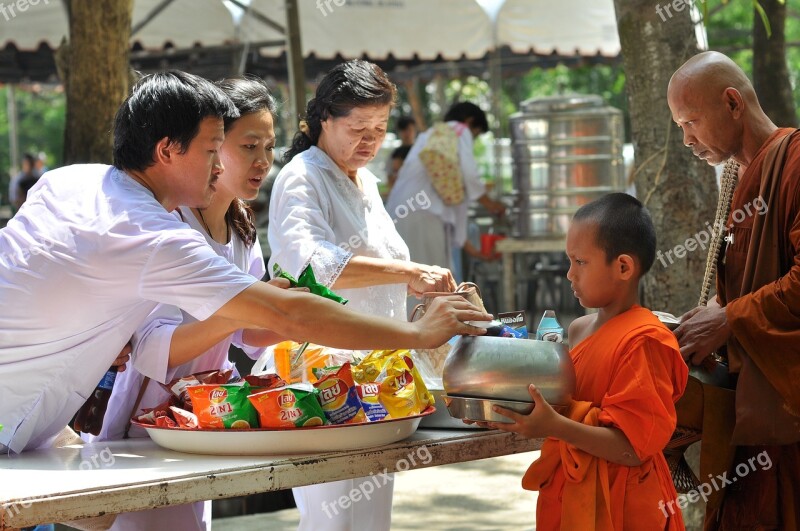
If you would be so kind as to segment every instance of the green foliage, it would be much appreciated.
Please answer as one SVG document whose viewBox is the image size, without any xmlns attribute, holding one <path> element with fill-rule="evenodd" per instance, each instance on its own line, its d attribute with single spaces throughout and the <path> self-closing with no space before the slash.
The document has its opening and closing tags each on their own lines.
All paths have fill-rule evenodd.
<svg viewBox="0 0 800 531">
<path fill-rule="evenodd" d="M 718 50 L 728 55 L 752 78 L 752 33 L 754 23 L 764 24 L 763 9 L 755 0 L 708 0 L 703 5 L 710 49 Z M 800 72 L 797 67 L 800 63 L 800 47 L 796 45 L 800 40 L 800 13 L 796 3 L 789 3 L 787 9 L 785 32 L 787 47 L 787 61 L 793 91 L 795 106 L 800 109 Z M 755 10 L 759 10 L 759 19 L 755 20 Z M 771 28 L 766 23 L 767 31 L 771 35 Z"/>
<path fill-rule="evenodd" d="M 17 125 L 19 158 L 26 152 L 38 153 L 44 151 L 47 155 L 47 167 L 52 168 L 61 165 L 63 150 L 63 135 L 65 120 L 65 96 L 60 87 L 43 87 L 38 85 L 33 87 L 19 86 L 15 89 L 18 121 Z M 11 163 L 10 151 L 8 105 L 7 99 L 8 91 L 6 87 L 0 90 L 0 193 L 3 197 L 3 202 L 7 202 L 8 181 Z"/>
</svg>

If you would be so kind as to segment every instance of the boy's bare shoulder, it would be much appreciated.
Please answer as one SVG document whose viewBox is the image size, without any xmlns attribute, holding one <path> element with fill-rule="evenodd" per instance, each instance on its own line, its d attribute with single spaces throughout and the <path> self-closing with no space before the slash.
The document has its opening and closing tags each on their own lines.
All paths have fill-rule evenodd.
<svg viewBox="0 0 800 531">
<path fill-rule="evenodd" d="M 568 330 L 568 335 L 569 345 L 573 347 L 590 335 L 592 325 L 595 320 L 595 315 L 589 314 L 577 318 L 570 323 Z"/>
</svg>

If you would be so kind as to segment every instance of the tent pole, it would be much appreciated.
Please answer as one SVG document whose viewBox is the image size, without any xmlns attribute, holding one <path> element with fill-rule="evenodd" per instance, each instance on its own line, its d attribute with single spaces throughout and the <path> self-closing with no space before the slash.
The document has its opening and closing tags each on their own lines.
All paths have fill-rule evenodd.
<svg viewBox="0 0 800 531">
<path fill-rule="evenodd" d="M 503 134 L 501 101 L 502 93 L 501 52 L 499 45 L 498 26 L 498 20 L 495 16 L 492 21 L 493 47 L 489 56 L 489 67 L 492 113 L 494 115 L 493 128 L 493 156 L 494 160 L 493 177 L 494 184 L 492 195 L 497 199 L 501 197 L 503 193 L 503 183 L 500 140 Z"/>
<path fill-rule="evenodd" d="M 10 177 L 19 172 L 19 161 L 18 132 L 17 128 L 18 120 L 16 102 L 15 85 L 10 83 L 6 85 L 7 108 L 9 135 L 9 145 L 11 168 Z"/>
<path fill-rule="evenodd" d="M 297 0 L 286 0 L 286 4 L 287 22 L 286 26 L 287 38 L 287 53 L 288 73 L 290 88 L 290 97 L 292 106 L 293 118 L 295 121 L 305 112 L 305 76 L 301 43 L 298 3 Z M 290 127 L 296 127 L 295 123 Z"/>
</svg>

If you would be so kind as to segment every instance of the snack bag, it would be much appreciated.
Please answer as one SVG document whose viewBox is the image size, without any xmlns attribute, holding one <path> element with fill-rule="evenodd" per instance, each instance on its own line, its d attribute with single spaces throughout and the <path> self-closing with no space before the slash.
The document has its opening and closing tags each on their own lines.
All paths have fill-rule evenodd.
<svg viewBox="0 0 800 531">
<path fill-rule="evenodd" d="M 174 428 L 178 427 L 177 422 L 170 417 L 165 415 L 161 416 L 155 417 L 155 425 L 158 427 L 170 428 Z"/>
<path fill-rule="evenodd" d="M 498 314 L 498 320 L 505 325 L 512 329 L 517 333 L 512 337 L 517 337 L 527 339 L 529 338 L 526 321 L 525 310 L 520 311 L 508 312 Z"/>
<path fill-rule="evenodd" d="M 195 374 L 194 376 L 199 380 L 201 384 L 221 384 L 234 383 L 230 381 L 234 371 L 233 367 L 228 369 L 207 371 Z"/>
<path fill-rule="evenodd" d="M 366 422 L 367 418 L 361 405 L 351 371 L 351 364 L 347 362 L 334 372 L 323 375 L 313 386 L 319 391 L 318 399 L 328 420 L 332 424 L 341 424 Z"/>
<path fill-rule="evenodd" d="M 184 408 L 188 411 L 192 411 L 192 404 L 188 394 L 187 387 L 195 385 L 201 385 L 202 382 L 194 375 L 189 375 L 184 377 L 178 378 L 173 380 L 167 384 L 161 384 L 163 388 L 170 392 L 177 400 L 177 405 Z"/>
<path fill-rule="evenodd" d="M 356 384 L 357 392 L 368 421 L 373 422 L 382 420 L 386 418 L 388 414 L 387 410 L 380 401 L 380 383 L 374 382 L 372 383 Z"/>
<path fill-rule="evenodd" d="M 355 380 L 360 383 L 380 383 L 379 400 L 387 411 L 389 418 L 400 418 L 411 415 L 419 414 L 434 402 L 412 360 L 409 350 L 376 350 L 367 355 L 358 365 L 353 372 Z"/>
<path fill-rule="evenodd" d="M 141 413 L 132 417 L 137 421 L 142 423 L 155 425 L 157 417 L 169 417 L 170 407 L 177 404 L 177 399 L 173 396 L 166 401 L 152 408 L 144 408 Z"/>
<path fill-rule="evenodd" d="M 264 374 L 260 375 L 248 375 L 243 378 L 251 387 L 251 394 L 269 389 L 272 389 L 285 386 L 286 382 L 277 374 Z"/>
<path fill-rule="evenodd" d="M 170 410 L 177 423 L 178 427 L 193 429 L 199 429 L 199 424 L 198 419 L 195 414 L 180 408 L 171 405 Z"/>
<path fill-rule="evenodd" d="M 257 414 L 247 397 L 251 391 L 250 386 L 246 381 L 234 384 L 205 384 L 189 386 L 187 390 L 193 405 L 193 412 L 197 415 L 199 428 L 232 428 L 237 429 L 257 427 Z"/>
<path fill-rule="evenodd" d="M 325 415 L 317 399 L 317 391 L 310 384 L 295 384 L 279 388 L 271 389 L 250 395 L 248 399 L 258 413 L 261 428 L 286 428 L 320 426 L 326 424 Z"/>
</svg>

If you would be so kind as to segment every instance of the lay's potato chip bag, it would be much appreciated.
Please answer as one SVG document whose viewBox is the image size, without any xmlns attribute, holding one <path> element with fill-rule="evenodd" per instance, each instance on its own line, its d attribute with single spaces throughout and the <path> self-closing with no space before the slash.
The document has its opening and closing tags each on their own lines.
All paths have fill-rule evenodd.
<svg viewBox="0 0 800 531">
<path fill-rule="evenodd" d="M 365 413 L 369 421 L 372 422 L 383 420 L 387 417 L 388 413 L 386 409 L 380 401 L 380 388 L 381 384 L 377 382 L 356 384 L 358 395 Z"/>
<path fill-rule="evenodd" d="M 294 384 L 286 386 L 268 390 L 250 395 L 248 398 L 258 413 L 261 428 L 286 428 L 320 426 L 326 424 L 325 415 L 317 399 L 318 391 L 308 384 Z"/>
<path fill-rule="evenodd" d="M 197 416 L 199 428 L 232 428 L 236 429 L 257 427 L 258 415 L 247 397 L 251 391 L 250 385 L 245 381 L 234 384 L 207 384 L 197 385 L 186 387 L 193 406 L 193 413 Z"/>
<path fill-rule="evenodd" d="M 400 418 L 421 413 L 430 405 L 433 405 L 433 397 L 428 391 L 418 371 L 415 366 L 408 350 L 376 350 L 367 355 L 353 370 L 353 375 L 358 384 L 371 383 L 380 383 L 378 399 L 388 413 L 387 418 Z"/>
<path fill-rule="evenodd" d="M 328 420 L 332 424 L 341 424 L 366 422 L 367 418 L 361 405 L 351 371 L 351 364 L 347 362 L 334 372 L 330 372 L 321 376 L 314 386 L 319 392 L 318 399 Z"/>
</svg>

